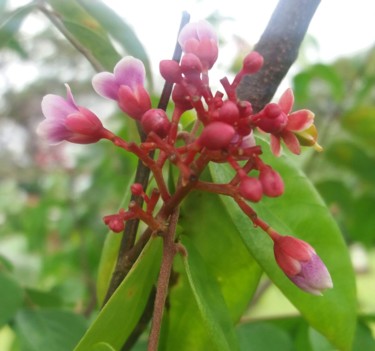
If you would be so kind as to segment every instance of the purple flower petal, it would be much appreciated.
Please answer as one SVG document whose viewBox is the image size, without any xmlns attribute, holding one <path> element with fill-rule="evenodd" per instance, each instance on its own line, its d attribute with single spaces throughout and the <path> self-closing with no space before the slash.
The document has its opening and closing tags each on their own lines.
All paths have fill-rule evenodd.
<svg viewBox="0 0 375 351">
<path fill-rule="evenodd" d="M 77 107 L 72 103 L 57 95 L 51 94 L 47 94 L 43 99 L 41 105 L 42 111 L 44 116 L 48 119 L 64 119 L 68 114 L 73 113 L 77 111 Z"/>
<path fill-rule="evenodd" d="M 114 70 L 114 74 L 117 84 L 129 86 L 133 90 L 138 86 L 144 84 L 145 78 L 145 69 L 143 63 L 139 60 L 131 56 L 126 56 L 115 65 Z"/>
<path fill-rule="evenodd" d="M 217 36 L 215 32 L 214 28 L 209 22 L 202 20 L 196 23 L 196 29 L 197 35 L 199 40 L 208 39 L 212 39 L 215 41 L 217 41 Z"/>
<path fill-rule="evenodd" d="M 98 94 L 102 96 L 113 100 L 117 100 L 118 98 L 118 94 L 119 86 L 120 86 L 117 82 L 115 77 L 114 74 L 107 72 L 102 72 L 95 75 L 92 80 L 92 84 L 94 89 Z"/>
<path fill-rule="evenodd" d="M 63 121 L 59 120 L 58 120 L 47 119 L 40 123 L 37 129 L 37 134 L 48 141 L 51 144 L 57 144 L 66 139 L 70 134 L 70 133 L 66 128 Z"/>
</svg>

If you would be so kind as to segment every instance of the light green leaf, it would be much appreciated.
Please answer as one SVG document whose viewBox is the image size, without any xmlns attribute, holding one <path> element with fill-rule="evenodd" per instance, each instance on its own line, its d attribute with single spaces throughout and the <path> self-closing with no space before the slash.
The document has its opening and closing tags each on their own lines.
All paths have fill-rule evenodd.
<svg viewBox="0 0 375 351">
<path fill-rule="evenodd" d="M 163 342 L 165 346 L 160 349 L 167 350 L 179 350 L 183 351 L 192 350 L 233 351 L 238 350 L 238 345 L 232 322 L 226 305 L 218 284 L 210 273 L 195 247 L 188 237 L 183 236 L 181 241 L 187 251 L 187 255 L 183 259 L 183 267 L 177 268 L 180 273 L 178 278 L 177 285 L 170 297 L 170 303 L 169 318 L 164 321 L 164 333 L 168 333 Z"/>
<path fill-rule="evenodd" d="M 369 146 L 374 153 L 375 149 L 375 141 L 374 137 L 375 129 L 375 106 L 359 106 L 354 109 L 345 113 L 342 117 L 342 124 L 345 129 L 352 135 L 356 136 L 362 142 Z"/>
<path fill-rule="evenodd" d="M 116 351 L 115 349 L 108 344 L 106 343 L 100 342 L 102 343 L 99 343 L 95 345 L 94 346 L 92 350 L 95 351 Z"/>
<path fill-rule="evenodd" d="M 237 329 L 238 339 L 239 337 L 240 347 L 241 351 L 281 351 L 294 351 L 292 340 L 288 333 L 277 327 L 271 324 L 264 322 L 259 322 L 257 323 L 249 323 L 240 325 Z"/>
<path fill-rule="evenodd" d="M 231 318 L 233 322 L 237 322 L 244 312 L 248 304 L 258 285 L 262 271 L 256 262 L 248 252 L 244 244 L 234 223 L 217 195 L 203 192 L 193 192 L 183 203 L 179 223 L 183 229 L 183 235 L 188 237 L 192 241 L 202 258 L 206 267 L 215 278 L 220 287 L 223 296 L 230 312 Z"/>
<path fill-rule="evenodd" d="M 0 270 L 0 312 L 0 327 L 7 323 L 15 314 L 18 309 L 22 305 L 23 299 L 23 289 L 6 273 Z"/>
<path fill-rule="evenodd" d="M 119 54 L 115 49 L 108 37 L 106 32 L 96 20 L 91 16 L 74 0 L 67 0 L 63 1 L 55 0 L 48 0 L 49 3 L 53 8 L 68 31 L 81 46 L 83 50 L 89 54 L 103 66 L 103 69 L 111 71 L 120 58 Z"/>
<path fill-rule="evenodd" d="M 101 311 L 75 349 L 75 351 L 89 351 L 96 345 L 101 342 L 106 343 L 116 350 L 120 350 L 139 320 L 147 303 L 151 289 L 156 280 L 160 265 L 162 242 L 160 238 L 152 238 L 145 248 L 124 280 Z"/>
<path fill-rule="evenodd" d="M 329 269 L 334 283 L 334 288 L 325 292 L 323 297 L 312 296 L 300 290 L 289 281 L 276 264 L 273 255 L 272 241 L 259 229 L 253 228 L 250 221 L 234 203 L 231 199 L 223 197 L 222 199 L 237 228 L 250 252 L 270 278 L 299 310 L 308 322 L 341 350 L 345 351 L 350 350 L 354 334 L 356 315 L 356 296 L 354 275 L 347 248 L 335 222 L 320 197 L 304 174 L 296 168 L 290 159 L 285 156 L 276 159 L 270 154 L 269 145 L 262 141 L 258 141 L 262 146 L 264 154 L 262 157 L 265 162 L 271 164 L 282 176 L 285 182 L 285 193 L 279 198 L 263 198 L 259 204 L 252 205 L 260 217 L 281 233 L 296 236 L 310 243 L 316 250 Z M 213 179 L 219 183 L 229 182 L 233 175 L 233 171 L 224 165 L 220 164 L 212 164 L 210 168 Z"/>
<path fill-rule="evenodd" d="M 31 351 L 39 351 L 43 350 L 54 351 L 61 351 L 72 350 L 76 343 L 83 334 L 86 328 L 86 322 L 84 318 L 71 312 L 56 309 L 46 310 L 35 310 L 23 309 L 17 315 L 15 321 L 15 327 L 24 349 Z"/>
</svg>

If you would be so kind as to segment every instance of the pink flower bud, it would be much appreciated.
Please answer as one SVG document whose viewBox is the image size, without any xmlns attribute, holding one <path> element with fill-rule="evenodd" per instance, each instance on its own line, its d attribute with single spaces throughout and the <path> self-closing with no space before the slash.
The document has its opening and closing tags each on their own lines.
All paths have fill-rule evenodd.
<svg viewBox="0 0 375 351">
<path fill-rule="evenodd" d="M 186 111 L 191 109 L 193 108 L 190 97 L 185 88 L 180 84 L 175 84 L 175 85 L 172 92 L 172 99 L 176 106 L 176 108 L 178 108 L 182 111 Z"/>
<path fill-rule="evenodd" d="M 287 116 L 276 103 L 271 103 L 266 105 L 264 109 L 260 113 L 261 119 L 259 120 L 257 125 L 265 132 L 269 133 L 276 134 L 283 130 L 287 124 L 288 118 Z"/>
<path fill-rule="evenodd" d="M 108 227 L 111 230 L 116 233 L 119 233 L 123 231 L 125 227 L 125 223 L 124 220 L 121 215 L 117 214 L 113 215 L 105 216 L 103 220 L 104 220 L 104 222 Z"/>
<path fill-rule="evenodd" d="M 219 121 L 227 123 L 233 125 L 239 120 L 239 110 L 236 104 L 236 103 L 233 102 L 229 100 L 225 100 L 227 101 L 224 101 L 222 106 L 217 110 L 218 113 L 217 118 Z"/>
<path fill-rule="evenodd" d="M 199 78 L 203 68 L 202 67 L 201 61 L 199 59 L 196 55 L 191 53 L 187 53 L 182 57 L 180 65 L 181 66 L 181 70 L 189 80 L 190 76 L 194 79 Z"/>
<path fill-rule="evenodd" d="M 259 71 L 263 65 L 264 60 L 262 55 L 255 51 L 253 51 L 246 56 L 243 62 L 243 69 L 244 73 L 249 74 L 253 74 Z"/>
<path fill-rule="evenodd" d="M 160 109 L 150 109 L 142 116 L 141 120 L 141 124 L 143 129 L 146 134 L 153 132 L 162 138 L 166 137 L 170 128 L 170 122 L 164 110 Z"/>
<path fill-rule="evenodd" d="M 254 202 L 259 202 L 262 197 L 263 191 L 262 186 L 260 182 L 257 178 L 251 177 L 244 177 L 241 181 L 238 188 L 239 192 L 239 194 L 247 200 Z"/>
<path fill-rule="evenodd" d="M 162 76 L 166 81 L 172 83 L 176 83 L 180 82 L 182 78 L 180 65 L 177 61 L 171 60 L 162 60 L 159 65 L 159 69 Z"/>
<path fill-rule="evenodd" d="M 264 167 L 260 169 L 259 179 L 262 185 L 263 191 L 266 196 L 272 197 L 276 197 L 282 195 L 284 191 L 284 183 L 279 173 L 277 172 L 269 166 Z"/>
<path fill-rule="evenodd" d="M 275 233 L 272 237 L 274 241 L 274 252 L 276 261 L 280 267 L 291 281 L 300 288 L 305 291 L 315 295 L 321 295 L 323 290 L 328 289 L 333 287 L 332 279 L 325 265 L 312 247 L 308 243 L 290 236 L 282 236 Z"/>
<path fill-rule="evenodd" d="M 73 143 L 84 144 L 94 143 L 105 136 L 105 130 L 100 120 L 94 113 L 87 109 L 76 104 L 70 89 L 66 84 L 67 92 L 67 99 L 51 94 L 45 96 L 42 101 L 42 111 L 46 119 L 38 125 L 37 133 L 48 140 L 51 144 L 55 144 L 65 140 Z"/>
<path fill-rule="evenodd" d="M 204 147 L 210 150 L 219 150 L 228 147 L 231 141 L 235 134 L 235 129 L 231 125 L 221 122 L 213 122 L 205 126 L 199 138 L 199 144 Z"/>
</svg>

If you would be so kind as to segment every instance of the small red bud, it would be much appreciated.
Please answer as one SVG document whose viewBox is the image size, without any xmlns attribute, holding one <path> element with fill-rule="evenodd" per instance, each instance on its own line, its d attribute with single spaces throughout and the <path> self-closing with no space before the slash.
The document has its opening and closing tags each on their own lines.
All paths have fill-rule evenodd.
<svg viewBox="0 0 375 351">
<path fill-rule="evenodd" d="M 181 66 L 181 70 L 189 79 L 192 74 L 194 77 L 195 78 L 197 74 L 199 76 L 203 70 L 201 62 L 198 57 L 194 54 L 190 53 L 187 53 L 182 57 L 180 65 Z"/>
<path fill-rule="evenodd" d="M 181 73 L 181 69 L 178 62 L 177 62 L 173 60 L 162 60 L 159 65 L 159 69 L 162 76 L 167 82 L 173 83 L 177 83 L 181 81 L 182 77 Z"/>
<path fill-rule="evenodd" d="M 284 191 L 284 183 L 279 173 L 277 172 L 269 166 L 266 166 L 260 170 L 259 179 L 262 185 L 264 194 L 270 197 L 276 197 L 282 195 Z"/>
<path fill-rule="evenodd" d="M 151 109 L 144 113 L 141 119 L 141 124 L 143 129 L 146 134 L 153 132 L 162 138 L 166 137 L 170 128 L 170 122 L 164 110 L 160 109 Z"/>
<path fill-rule="evenodd" d="M 217 150 L 225 148 L 229 145 L 235 134 L 235 129 L 230 125 L 226 123 L 220 122 L 213 122 L 204 127 L 202 133 L 199 138 L 199 142 L 201 146 L 205 147 L 210 150 Z"/>
<path fill-rule="evenodd" d="M 226 100 L 218 110 L 218 114 L 217 118 L 219 121 L 227 123 L 233 125 L 239 120 L 239 110 L 236 104 L 230 100 Z"/>
<path fill-rule="evenodd" d="M 186 111 L 192 109 L 193 106 L 192 106 L 190 97 L 185 88 L 180 84 L 175 84 L 174 88 L 172 92 L 172 99 L 175 104 L 177 109 L 178 108 L 182 110 L 182 111 Z"/>
<path fill-rule="evenodd" d="M 261 182 L 256 178 L 250 177 L 246 177 L 241 180 L 241 181 L 238 188 L 239 192 L 239 194 L 247 200 L 254 202 L 259 202 L 262 197 L 263 191 Z"/>
<path fill-rule="evenodd" d="M 131 190 L 132 194 L 137 196 L 141 196 L 144 192 L 143 186 L 139 183 L 135 183 L 131 185 Z"/>
<path fill-rule="evenodd" d="M 243 71 L 247 74 L 253 74 L 259 71 L 263 65 L 264 60 L 262 55 L 255 51 L 253 51 L 246 56 L 243 62 Z"/>
</svg>

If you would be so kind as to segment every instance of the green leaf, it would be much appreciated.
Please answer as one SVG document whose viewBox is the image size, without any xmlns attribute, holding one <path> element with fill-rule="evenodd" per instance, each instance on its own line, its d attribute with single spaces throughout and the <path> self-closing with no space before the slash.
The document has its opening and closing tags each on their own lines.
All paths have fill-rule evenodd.
<svg viewBox="0 0 375 351">
<path fill-rule="evenodd" d="M 101 341 L 101 343 L 94 345 L 92 349 L 94 351 L 117 351 L 112 347 L 110 347 L 112 346 L 106 343 L 102 343 Z"/>
<path fill-rule="evenodd" d="M 375 106 L 359 106 L 353 110 L 349 111 L 342 116 L 342 124 L 345 129 L 352 135 L 356 136 L 362 142 L 369 146 L 374 153 L 375 149 L 375 141 L 374 137 L 375 129 Z"/>
<path fill-rule="evenodd" d="M 124 280 L 101 311 L 75 349 L 75 351 L 89 351 L 96 345 L 101 342 L 106 343 L 116 350 L 120 350 L 139 320 L 147 303 L 150 292 L 156 280 L 160 265 L 162 242 L 160 238 L 152 238 L 147 245 Z"/>
<path fill-rule="evenodd" d="M 344 83 L 342 79 L 338 74 L 333 66 L 321 64 L 317 64 L 310 67 L 306 70 L 296 75 L 293 80 L 294 86 L 293 90 L 295 94 L 296 99 L 299 103 L 303 103 L 307 101 L 310 97 L 310 87 L 312 83 L 318 80 L 322 81 L 328 85 L 331 91 L 332 96 L 335 101 L 340 101 L 344 96 Z"/>
<path fill-rule="evenodd" d="M 144 64 L 151 80 L 151 69 L 149 60 L 145 49 L 133 30 L 120 16 L 102 1 L 98 0 L 77 0 L 87 12 L 100 23 L 105 30 L 124 48 L 127 53 L 141 60 Z"/>
<path fill-rule="evenodd" d="M 22 349 L 26 349 L 29 351 L 38 351 L 42 350 L 57 351 L 61 351 L 72 350 L 74 346 L 83 334 L 86 328 L 86 322 L 84 318 L 71 312 L 53 309 L 49 310 L 35 310 L 23 309 L 17 315 L 15 321 L 15 327 L 21 341 Z"/>
<path fill-rule="evenodd" d="M 293 351 L 293 343 L 291 338 L 289 334 L 281 329 L 271 324 L 264 322 L 259 322 L 255 323 L 249 323 L 240 325 L 237 329 L 237 332 L 240 344 L 240 349 L 243 351 L 281 351 Z"/>
<path fill-rule="evenodd" d="M 354 275 L 347 248 L 335 222 L 318 194 L 304 174 L 300 172 L 288 157 L 284 156 L 276 158 L 271 155 L 268 144 L 260 140 L 259 144 L 263 147 L 263 161 L 270 164 L 283 176 L 286 192 L 279 198 L 263 198 L 260 203 L 252 205 L 260 217 L 281 233 L 298 237 L 310 243 L 316 250 L 329 269 L 335 287 L 325 292 L 324 296 L 318 297 L 310 295 L 298 289 L 282 272 L 275 262 L 271 240 L 257 228 L 253 228 L 250 221 L 234 203 L 231 199 L 225 197 L 221 198 L 250 252 L 271 279 L 302 314 L 308 323 L 324 335 L 341 350 L 345 351 L 350 350 L 354 334 L 356 314 L 356 296 Z M 233 171 L 224 165 L 220 164 L 211 164 L 210 168 L 213 179 L 218 183 L 227 183 L 233 176 Z"/>
<path fill-rule="evenodd" d="M 188 237 L 197 249 L 203 260 L 206 267 L 215 278 L 220 287 L 223 296 L 230 312 L 231 318 L 233 322 L 237 322 L 242 315 L 248 305 L 249 301 L 257 288 L 262 271 L 256 262 L 248 252 L 231 217 L 227 213 L 222 203 L 217 195 L 203 192 L 193 192 L 188 198 L 184 200 L 181 210 L 179 224 L 183 229 L 183 235 Z"/>
<path fill-rule="evenodd" d="M 0 312 L 0 328 L 5 324 L 11 320 L 15 314 L 22 304 L 23 300 L 23 289 L 6 273 L 0 270 Z"/>
<path fill-rule="evenodd" d="M 231 351 L 238 350 L 238 346 L 232 322 L 224 299 L 221 293 L 220 288 L 210 272 L 206 270 L 205 263 L 189 238 L 184 236 L 180 239 L 187 251 L 187 255 L 183 260 L 184 267 L 192 295 L 198 308 L 199 313 L 204 323 L 206 329 L 205 333 L 209 336 L 210 343 L 206 346 L 213 350 L 226 350 Z"/>
<path fill-rule="evenodd" d="M 63 1 L 57 0 L 48 0 L 49 3 L 53 8 L 68 31 L 82 48 L 86 52 L 90 55 L 102 65 L 104 69 L 111 71 L 120 58 L 119 54 L 114 48 L 105 31 L 97 21 L 91 16 L 74 0 L 67 0 Z"/>
<path fill-rule="evenodd" d="M 375 164 L 375 158 L 369 155 L 366 150 L 352 142 L 348 140 L 337 140 L 327 148 L 326 152 L 326 156 L 330 162 L 339 166 L 357 175 L 362 179 L 374 184 L 375 182 L 375 170 L 369 166 Z"/>
<path fill-rule="evenodd" d="M 22 24 L 25 19 L 36 6 L 33 4 L 29 4 L 15 10 L 8 15 L 6 20 L 0 25 L 0 49 L 6 46 L 12 41 L 19 30 Z"/>
</svg>

